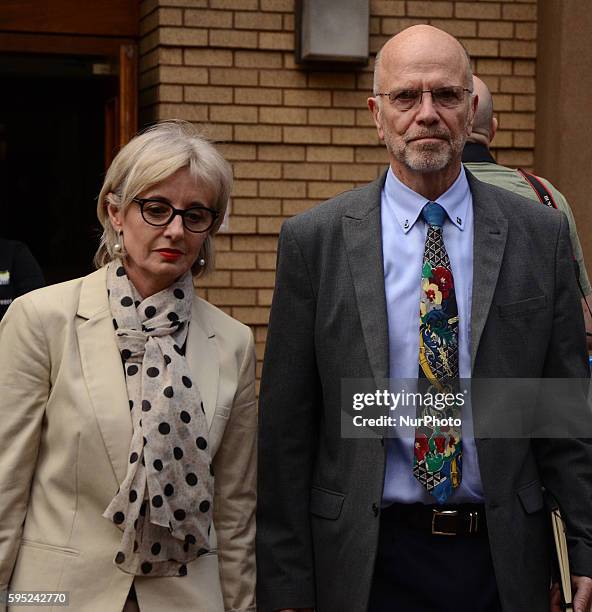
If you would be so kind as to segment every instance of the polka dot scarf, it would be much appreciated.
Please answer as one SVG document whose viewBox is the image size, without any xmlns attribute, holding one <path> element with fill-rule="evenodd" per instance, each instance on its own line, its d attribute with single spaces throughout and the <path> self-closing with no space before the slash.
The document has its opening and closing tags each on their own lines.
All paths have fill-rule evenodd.
<svg viewBox="0 0 592 612">
<path fill-rule="evenodd" d="M 208 444 L 207 423 L 199 392 L 191 377 L 184 354 L 194 292 L 191 276 L 189 272 L 168 288 L 143 300 L 130 282 L 122 265 L 114 262 L 107 267 L 107 286 L 116 340 L 123 362 L 133 428 L 127 474 L 118 492 L 103 514 L 105 518 L 112 520 L 123 532 L 120 548 L 115 557 L 116 566 L 128 573 L 147 576 L 182 576 L 187 574 L 186 564 L 208 551 L 210 526 L 212 518 L 213 478 Z"/>
</svg>

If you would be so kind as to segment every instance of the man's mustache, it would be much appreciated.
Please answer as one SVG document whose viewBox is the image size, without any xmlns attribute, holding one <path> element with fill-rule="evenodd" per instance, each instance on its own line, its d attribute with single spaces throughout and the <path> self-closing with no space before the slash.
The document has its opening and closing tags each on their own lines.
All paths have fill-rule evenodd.
<svg viewBox="0 0 592 612">
<path fill-rule="evenodd" d="M 450 142 L 450 133 L 443 131 L 428 131 L 424 132 L 418 132 L 413 134 L 409 134 L 404 137 L 405 143 L 411 142 L 415 140 L 426 138 L 432 138 L 441 139 Z"/>
</svg>

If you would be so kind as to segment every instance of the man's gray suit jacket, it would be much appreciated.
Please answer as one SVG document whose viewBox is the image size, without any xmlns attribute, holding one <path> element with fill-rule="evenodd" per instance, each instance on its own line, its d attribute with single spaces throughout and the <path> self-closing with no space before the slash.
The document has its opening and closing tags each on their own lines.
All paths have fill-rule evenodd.
<svg viewBox="0 0 592 612">
<path fill-rule="evenodd" d="M 276 285 L 271 314 L 260 395 L 260 429 L 257 549 L 259 609 L 266 612 L 281 608 L 316 607 L 317 612 L 366 612 L 377 548 L 385 463 L 384 441 L 377 439 L 343 439 L 340 430 L 340 386 L 343 378 L 388 378 L 389 371 L 387 319 L 382 256 L 380 201 L 385 175 L 371 184 L 340 195 L 284 223 L 280 237 Z M 583 319 L 570 251 L 567 222 L 563 214 L 481 182 L 467 172 L 474 205 L 474 260 L 471 329 L 472 376 L 488 378 L 588 377 Z M 503 611 L 547 612 L 552 553 L 547 512 L 543 508 L 542 486 L 553 492 L 568 522 L 572 573 L 592 576 L 591 446 L 586 441 L 573 439 L 488 439 L 476 440 L 491 550 Z"/>
</svg>

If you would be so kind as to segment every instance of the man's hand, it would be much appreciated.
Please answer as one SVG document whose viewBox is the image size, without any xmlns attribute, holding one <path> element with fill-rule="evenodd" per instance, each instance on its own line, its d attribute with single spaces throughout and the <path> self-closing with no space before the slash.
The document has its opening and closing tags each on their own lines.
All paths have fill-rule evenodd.
<svg viewBox="0 0 592 612">
<path fill-rule="evenodd" d="M 571 580 L 573 592 L 573 608 L 574 612 L 589 612 L 592 601 L 592 578 L 583 576 L 572 576 Z M 561 612 L 561 595 L 559 586 L 556 582 L 552 587 L 550 594 L 550 612 Z"/>
</svg>

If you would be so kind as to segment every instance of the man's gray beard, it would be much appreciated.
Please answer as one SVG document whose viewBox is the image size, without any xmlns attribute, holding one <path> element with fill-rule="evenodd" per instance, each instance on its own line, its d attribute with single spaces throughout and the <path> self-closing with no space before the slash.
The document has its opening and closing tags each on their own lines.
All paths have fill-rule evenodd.
<svg viewBox="0 0 592 612">
<path fill-rule="evenodd" d="M 409 143 L 397 146 L 392 141 L 389 134 L 384 133 L 384 141 L 387 149 L 392 156 L 413 171 L 425 173 L 441 171 L 450 165 L 453 160 L 462 150 L 464 143 L 462 136 L 456 141 L 451 141 L 447 142 L 443 141 L 433 148 L 428 145 L 424 145 L 418 150 L 416 145 L 414 149 Z"/>
</svg>

